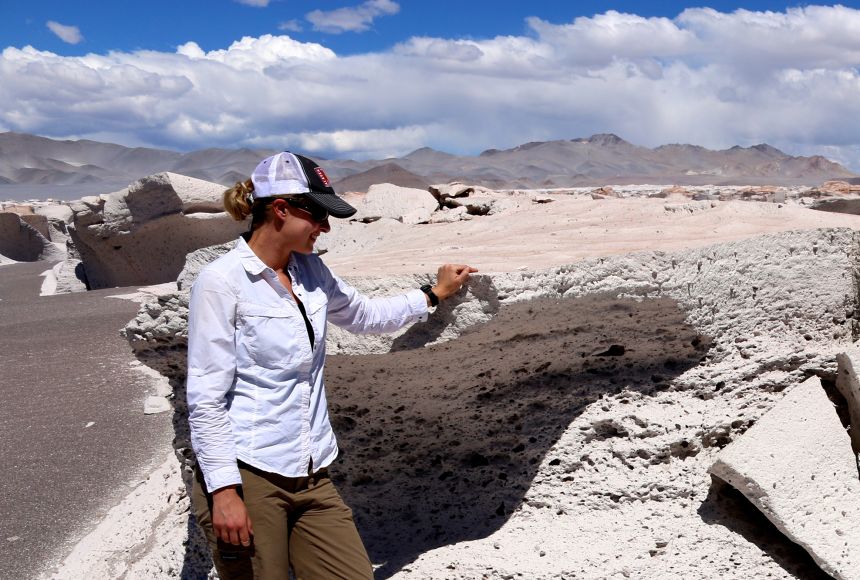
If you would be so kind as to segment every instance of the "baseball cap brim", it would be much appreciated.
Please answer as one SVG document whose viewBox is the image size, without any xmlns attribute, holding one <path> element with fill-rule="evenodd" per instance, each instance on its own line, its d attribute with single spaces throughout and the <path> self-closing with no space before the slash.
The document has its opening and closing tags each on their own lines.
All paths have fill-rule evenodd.
<svg viewBox="0 0 860 580">
<path fill-rule="evenodd" d="M 348 218 L 355 214 L 358 210 L 333 193 L 325 193 L 313 191 L 308 191 L 303 194 L 320 206 L 326 209 L 332 217 L 339 218 Z"/>
</svg>

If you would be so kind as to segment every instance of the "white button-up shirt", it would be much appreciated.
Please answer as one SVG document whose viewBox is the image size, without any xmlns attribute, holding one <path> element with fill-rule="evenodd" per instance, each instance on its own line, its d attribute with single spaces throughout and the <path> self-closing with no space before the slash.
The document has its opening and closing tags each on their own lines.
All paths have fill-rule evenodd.
<svg viewBox="0 0 860 580">
<path fill-rule="evenodd" d="M 241 237 L 234 248 L 204 268 L 192 287 L 189 310 L 187 395 L 192 442 L 209 492 L 241 482 L 236 459 L 257 468 L 289 477 L 307 476 L 311 461 L 314 470 L 328 466 L 339 452 L 329 419 L 323 377 L 325 358 L 326 320 L 357 333 L 388 333 L 427 316 L 425 293 L 417 289 L 396 297 L 368 299 L 330 272 L 318 256 L 292 253 L 287 268 L 296 295 L 303 304 L 314 335 L 313 348 L 305 321 L 295 300 L 271 268 L 265 265 Z"/>
</svg>

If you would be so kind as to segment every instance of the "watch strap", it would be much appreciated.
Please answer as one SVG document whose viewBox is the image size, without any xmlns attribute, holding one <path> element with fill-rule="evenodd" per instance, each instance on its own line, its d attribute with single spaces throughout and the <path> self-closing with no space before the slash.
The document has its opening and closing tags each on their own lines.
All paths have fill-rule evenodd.
<svg viewBox="0 0 860 580">
<path fill-rule="evenodd" d="M 434 307 L 438 306 L 440 301 L 438 296 L 434 293 L 430 284 L 425 284 L 419 288 L 429 297 L 431 305 Z"/>
</svg>

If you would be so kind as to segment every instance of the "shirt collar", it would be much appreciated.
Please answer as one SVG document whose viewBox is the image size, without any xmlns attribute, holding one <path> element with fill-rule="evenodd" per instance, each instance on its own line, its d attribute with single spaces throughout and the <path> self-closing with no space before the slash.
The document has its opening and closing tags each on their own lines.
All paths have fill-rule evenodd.
<svg viewBox="0 0 860 580">
<path fill-rule="evenodd" d="M 261 275 L 264 271 L 269 270 L 273 272 L 254 252 L 247 243 L 244 235 L 238 238 L 235 249 L 238 253 L 243 266 L 248 273 L 252 275 Z M 295 264 L 295 255 L 291 254 L 287 267 L 292 268 Z"/>
<path fill-rule="evenodd" d="M 243 266 L 248 273 L 252 275 L 259 275 L 269 268 L 253 251 L 248 245 L 244 237 L 239 236 L 235 247 Z"/>
</svg>

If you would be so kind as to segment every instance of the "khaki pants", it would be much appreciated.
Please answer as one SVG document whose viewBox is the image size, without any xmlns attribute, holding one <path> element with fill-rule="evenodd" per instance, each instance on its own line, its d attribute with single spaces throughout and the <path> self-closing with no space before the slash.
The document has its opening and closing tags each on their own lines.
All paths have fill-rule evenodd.
<svg viewBox="0 0 860 580">
<path fill-rule="evenodd" d="M 344 503 L 324 468 L 309 477 L 289 478 L 259 470 L 239 462 L 242 483 L 241 492 L 255 533 L 249 548 L 227 544 L 216 538 L 212 525 L 211 514 L 212 498 L 205 490 L 201 471 L 196 469 L 192 500 L 197 521 L 207 536 L 215 565 L 221 580 L 288 580 L 291 566 L 297 580 L 354 579 L 373 579 L 372 567 L 353 520 L 351 511 Z"/>
</svg>

